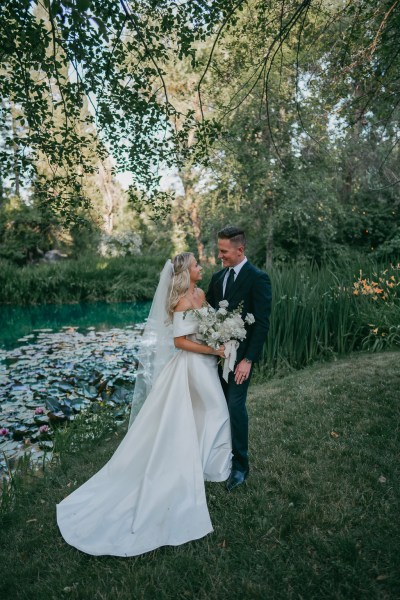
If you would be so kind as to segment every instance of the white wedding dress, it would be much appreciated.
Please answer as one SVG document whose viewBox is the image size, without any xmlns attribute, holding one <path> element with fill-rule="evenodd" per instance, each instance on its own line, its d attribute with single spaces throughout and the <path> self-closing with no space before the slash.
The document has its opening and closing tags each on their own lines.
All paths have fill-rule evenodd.
<svg viewBox="0 0 400 600">
<path fill-rule="evenodd" d="M 102 469 L 57 505 L 57 523 L 65 541 L 88 554 L 96 555 L 135 556 L 166 545 L 178 545 L 200 538 L 213 531 L 206 501 L 204 481 L 225 481 L 229 476 L 231 464 L 231 436 L 228 410 L 218 375 L 216 356 L 178 350 L 162 370 L 138 415 L 111 459 Z M 194 313 L 174 312 L 173 337 L 185 335 L 195 342 L 198 323 Z"/>
</svg>

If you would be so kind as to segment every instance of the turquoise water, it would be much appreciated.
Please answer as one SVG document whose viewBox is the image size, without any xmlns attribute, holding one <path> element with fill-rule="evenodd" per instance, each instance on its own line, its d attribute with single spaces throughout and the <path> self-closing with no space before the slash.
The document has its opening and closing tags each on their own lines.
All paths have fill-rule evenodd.
<svg viewBox="0 0 400 600">
<path fill-rule="evenodd" d="M 121 328 L 143 322 L 148 315 L 151 302 L 115 303 L 95 302 L 97 303 L 57 305 L 17 306 L 0 305 L 0 347 L 7 349 L 15 347 L 18 343 L 18 339 L 31 333 L 36 329 L 50 329 L 56 332 L 65 326 L 76 327 L 81 330 L 92 326 L 97 330 L 105 330 L 115 327 Z"/>
</svg>

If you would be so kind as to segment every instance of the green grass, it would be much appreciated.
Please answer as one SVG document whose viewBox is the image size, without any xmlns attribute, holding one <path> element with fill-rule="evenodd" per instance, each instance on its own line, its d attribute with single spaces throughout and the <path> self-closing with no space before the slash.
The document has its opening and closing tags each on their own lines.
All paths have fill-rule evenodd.
<svg viewBox="0 0 400 600">
<path fill-rule="evenodd" d="M 55 504 L 104 465 L 124 435 L 126 425 L 114 431 L 108 416 L 91 424 L 92 440 L 86 440 L 84 424 L 80 419 L 58 439 L 59 460 L 40 477 L 27 474 L 15 482 L 15 495 L 8 498 L 1 516 L 0 566 L 0 597 L 17 599 L 140 600 L 194 599 L 199 600 L 256 600 L 398 599 L 400 590 L 399 457 L 399 352 L 368 355 L 354 355 L 341 360 L 318 364 L 283 378 L 251 386 L 249 394 L 252 472 L 246 486 L 229 495 L 222 484 L 207 484 L 207 498 L 215 532 L 205 538 L 176 548 L 167 547 L 136 558 L 91 557 L 67 545 L 60 536 L 55 519 Z"/>
</svg>

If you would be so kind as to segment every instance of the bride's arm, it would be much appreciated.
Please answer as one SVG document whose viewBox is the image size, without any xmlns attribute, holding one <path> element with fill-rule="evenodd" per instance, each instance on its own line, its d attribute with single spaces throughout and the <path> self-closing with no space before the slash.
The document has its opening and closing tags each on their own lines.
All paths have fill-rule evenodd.
<svg viewBox="0 0 400 600">
<path fill-rule="evenodd" d="M 174 338 L 174 343 L 175 347 L 182 350 L 204 354 L 209 354 L 224 357 L 224 346 L 220 346 L 219 350 L 215 350 L 209 346 L 195 342 L 186 338 L 186 336 L 179 336 Z"/>
<path fill-rule="evenodd" d="M 220 346 L 219 350 L 215 350 L 209 346 L 189 340 L 185 335 L 174 337 L 174 344 L 176 348 L 187 351 L 192 352 L 204 354 L 209 354 L 224 357 L 224 346 Z M 180 299 L 180 300 L 174 310 L 180 312 L 192 308 L 191 303 L 185 298 Z M 205 303 L 205 296 L 203 290 L 198 289 L 198 299 Z"/>
</svg>

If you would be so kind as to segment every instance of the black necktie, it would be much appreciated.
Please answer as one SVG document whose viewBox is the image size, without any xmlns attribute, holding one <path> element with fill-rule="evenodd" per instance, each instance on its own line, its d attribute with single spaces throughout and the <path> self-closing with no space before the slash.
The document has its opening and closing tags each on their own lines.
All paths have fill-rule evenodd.
<svg viewBox="0 0 400 600">
<path fill-rule="evenodd" d="M 229 294 L 231 289 L 234 283 L 234 270 L 232 267 L 230 270 L 226 284 L 224 296 L 225 299 Z"/>
</svg>

